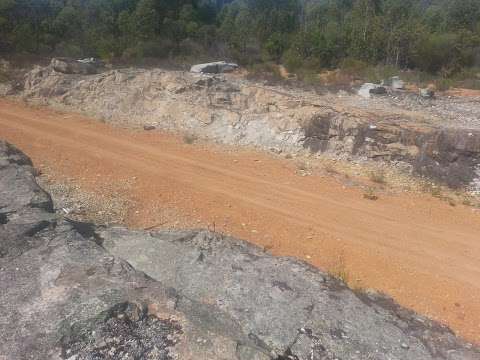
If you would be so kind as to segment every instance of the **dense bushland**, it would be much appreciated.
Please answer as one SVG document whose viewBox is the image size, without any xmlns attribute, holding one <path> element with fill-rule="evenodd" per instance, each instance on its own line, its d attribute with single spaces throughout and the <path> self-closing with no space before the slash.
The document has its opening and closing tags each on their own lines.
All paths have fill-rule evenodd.
<svg viewBox="0 0 480 360">
<path fill-rule="evenodd" d="M 228 57 L 245 64 L 281 62 L 293 71 L 329 69 L 340 67 L 354 71 L 373 65 L 415 69 L 447 78 L 465 73 L 464 69 L 480 65 L 480 0 L 213 0 L 0 0 L 0 51 L 4 53 L 28 53 L 46 55 L 63 55 L 76 57 L 97 56 L 107 60 L 125 59 L 189 57 L 193 59 L 220 57 Z"/>
</svg>

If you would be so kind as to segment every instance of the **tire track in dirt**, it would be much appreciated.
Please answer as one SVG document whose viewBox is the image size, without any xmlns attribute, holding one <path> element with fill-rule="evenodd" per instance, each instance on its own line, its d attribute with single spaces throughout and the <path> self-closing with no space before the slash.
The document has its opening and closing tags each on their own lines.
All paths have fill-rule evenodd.
<svg viewBox="0 0 480 360">
<path fill-rule="evenodd" d="M 0 137 L 20 146 L 37 164 L 46 163 L 57 173 L 77 178 L 85 188 L 95 191 L 100 183 L 106 184 L 133 176 L 138 179 L 132 195 L 139 205 L 131 214 L 129 225 L 140 228 L 156 222 L 150 210 L 154 201 L 178 208 L 194 221 L 197 215 L 207 219 L 227 219 L 221 230 L 271 248 L 275 254 L 303 257 L 316 266 L 333 269 L 339 265 L 353 277 L 353 285 L 373 287 L 389 293 L 401 303 L 447 323 L 465 337 L 480 343 L 480 216 L 461 206 L 453 208 L 435 199 L 419 196 L 383 196 L 378 202 L 364 201 L 358 189 L 345 189 L 335 181 L 312 177 L 303 178 L 296 175 L 288 161 L 246 151 L 228 153 L 182 144 L 175 136 L 118 129 L 75 115 L 68 115 L 43 109 L 26 108 L 18 104 L 0 100 Z"/>
</svg>

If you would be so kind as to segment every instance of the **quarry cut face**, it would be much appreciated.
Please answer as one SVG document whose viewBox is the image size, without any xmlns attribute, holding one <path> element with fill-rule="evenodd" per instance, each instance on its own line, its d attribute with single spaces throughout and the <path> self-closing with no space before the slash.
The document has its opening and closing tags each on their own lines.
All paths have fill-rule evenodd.
<svg viewBox="0 0 480 360">
<path fill-rule="evenodd" d="M 58 108 L 78 111 L 114 124 L 151 130 L 158 129 L 184 132 L 221 143 L 249 146 L 276 152 L 300 153 L 306 151 L 313 153 L 326 153 L 330 156 L 353 161 L 379 161 L 404 168 L 415 174 L 425 176 L 455 188 L 471 185 L 476 176 L 475 169 L 480 162 L 480 111 L 475 99 L 455 97 L 438 97 L 426 99 L 419 95 L 392 88 L 384 95 L 369 94 L 368 99 L 355 95 L 319 94 L 299 88 L 265 85 L 234 75 L 193 73 L 174 71 L 135 69 L 110 70 L 91 75 L 56 71 L 53 61 L 50 66 L 36 68 L 27 74 L 23 90 L 18 94 L 27 101 L 45 103 Z"/>
</svg>

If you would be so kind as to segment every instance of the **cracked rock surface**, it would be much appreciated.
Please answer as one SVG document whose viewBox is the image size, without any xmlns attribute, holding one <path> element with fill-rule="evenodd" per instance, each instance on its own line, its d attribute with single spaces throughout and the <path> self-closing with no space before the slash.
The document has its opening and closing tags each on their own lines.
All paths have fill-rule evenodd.
<svg viewBox="0 0 480 360">
<path fill-rule="evenodd" d="M 328 275 L 298 260 L 266 254 L 263 250 L 243 241 L 204 231 L 177 231 L 143 232 L 117 228 L 101 228 L 53 216 L 51 198 L 37 185 L 31 161 L 13 146 L 0 141 L 0 359 L 231 359 L 240 360 L 263 359 L 480 359 L 480 350 L 454 336 L 449 329 L 399 306 L 386 297 L 373 292 L 355 293 Z"/>
</svg>

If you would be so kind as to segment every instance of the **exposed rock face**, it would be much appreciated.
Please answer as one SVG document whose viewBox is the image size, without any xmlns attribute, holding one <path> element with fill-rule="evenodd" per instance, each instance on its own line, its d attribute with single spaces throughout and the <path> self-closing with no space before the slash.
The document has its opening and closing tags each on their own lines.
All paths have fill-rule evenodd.
<svg viewBox="0 0 480 360">
<path fill-rule="evenodd" d="M 119 228 L 97 229 L 91 225 L 53 218 L 51 199 L 36 185 L 29 159 L 8 144 L 0 143 L 0 241 L 3 251 L 0 255 L 0 310 L 0 359 L 234 359 L 239 360 L 306 359 L 479 359 L 479 350 L 455 337 L 448 329 L 397 305 L 390 299 L 374 293 L 355 294 L 338 281 L 302 262 L 289 258 L 274 257 L 245 242 L 203 231 L 141 232 Z"/>
<path fill-rule="evenodd" d="M 368 354 L 379 359 L 427 359 L 433 356 L 449 356 L 440 349 L 443 342 L 453 340 L 447 330 L 400 307 L 392 301 L 374 293 L 356 294 L 327 275 L 299 261 L 289 258 L 275 258 L 241 241 L 204 232 L 166 232 L 152 233 L 148 236 L 141 232 L 134 232 L 114 227 L 100 233 L 105 248 L 115 255 L 125 259 L 135 267 L 163 283 L 175 288 L 187 297 L 194 300 L 206 299 L 224 314 L 229 316 L 221 321 L 232 325 L 231 331 L 248 337 L 270 353 L 281 354 L 291 354 L 300 359 L 355 359 L 368 358 Z"/>
<path fill-rule="evenodd" d="M 378 101 L 388 102 L 387 96 L 364 99 L 357 96 L 341 99 L 332 95 L 319 96 L 315 93 L 301 90 L 265 86 L 233 76 L 221 75 L 217 76 L 170 71 L 131 69 L 109 71 L 97 75 L 85 76 L 59 73 L 48 67 L 35 69 L 27 75 L 23 97 L 28 100 L 46 103 L 53 106 L 79 111 L 104 120 L 139 127 L 146 125 L 162 129 L 187 132 L 208 139 L 229 144 L 248 145 L 274 151 L 295 153 L 306 149 L 312 152 L 323 152 L 336 156 L 353 159 L 368 159 L 407 163 L 414 172 L 437 179 L 455 187 L 478 184 L 479 180 L 474 166 L 480 166 L 480 123 L 472 130 L 469 126 L 453 124 L 438 118 L 436 114 L 411 112 L 396 108 L 389 103 L 380 105 L 381 110 L 369 108 Z M 472 124 L 480 112 L 461 110 L 468 114 Z M 422 109 L 435 109 L 434 103 L 425 103 Z M 371 87 L 365 87 L 369 97 Z M 450 108 L 442 114 L 451 114 Z"/>
<path fill-rule="evenodd" d="M 49 226 L 53 218 L 51 212 L 53 208 L 52 202 L 50 196 L 37 186 L 35 179 L 31 161 L 28 157 L 21 153 L 14 147 L 4 142 L 0 142 L 0 259 L 5 256 L 16 256 L 28 245 L 24 240 L 25 236 L 29 236 Z"/>
</svg>

